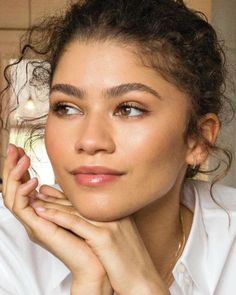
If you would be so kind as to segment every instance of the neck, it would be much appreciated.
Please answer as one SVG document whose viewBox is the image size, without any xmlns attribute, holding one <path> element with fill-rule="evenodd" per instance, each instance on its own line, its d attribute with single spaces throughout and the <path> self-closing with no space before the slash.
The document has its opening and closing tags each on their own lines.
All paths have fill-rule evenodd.
<svg viewBox="0 0 236 295">
<path fill-rule="evenodd" d="M 182 190 L 182 184 L 176 185 L 164 196 L 148 206 L 136 213 L 135 212 L 134 218 L 136 225 L 154 264 L 162 279 L 166 281 L 166 285 L 171 283 L 167 280 L 166 276 L 171 273 L 173 267 L 178 258 L 177 251 L 183 240 L 183 231 L 184 229 L 185 239 L 187 239 L 191 227 L 192 219 L 192 215 L 188 209 L 183 206 L 182 209 L 183 224 L 181 224 L 180 217 L 180 209 L 182 205 L 180 205 L 180 198 Z"/>
</svg>

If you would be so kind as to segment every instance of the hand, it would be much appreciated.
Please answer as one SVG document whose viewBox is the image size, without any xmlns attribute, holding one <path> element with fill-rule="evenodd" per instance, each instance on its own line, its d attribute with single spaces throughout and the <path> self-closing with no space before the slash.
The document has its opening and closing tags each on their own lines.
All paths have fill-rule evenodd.
<svg viewBox="0 0 236 295">
<path fill-rule="evenodd" d="M 52 197 L 43 197 L 41 201 L 36 201 L 33 206 L 40 216 L 72 232 L 78 236 L 83 238 L 102 263 L 107 273 L 114 291 L 119 295 L 138 294 L 144 294 L 168 295 L 169 291 L 157 272 L 140 236 L 132 218 L 128 217 L 118 221 L 105 223 L 88 220 L 78 214 L 75 209 L 61 204 L 55 204 L 55 199 Z M 51 196 L 56 195 L 57 191 L 54 189 L 50 193 Z"/>
<path fill-rule="evenodd" d="M 31 240 L 45 248 L 56 256 L 71 270 L 73 283 L 72 290 L 72 294 L 78 294 L 78 292 L 85 294 L 112 294 L 112 290 L 105 270 L 97 257 L 84 240 L 58 225 L 37 215 L 31 204 L 36 198 L 38 194 L 36 190 L 38 183 L 36 178 L 31 179 L 25 183 L 24 179 L 28 174 L 27 172 L 30 165 L 30 159 L 25 154 L 23 150 L 11 144 L 8 150 L 7 160 L 6 158 L 4 169 L 3 194 L 6 207 L 15 215 L 24 226 Z M 53 201 L 59 206 L 71 207 L 69 202 L 62 198 L 63 195 L 58 192 Z M 50 193 L 50 189 L 45 185 L 41 191 Z"/>
</svg>

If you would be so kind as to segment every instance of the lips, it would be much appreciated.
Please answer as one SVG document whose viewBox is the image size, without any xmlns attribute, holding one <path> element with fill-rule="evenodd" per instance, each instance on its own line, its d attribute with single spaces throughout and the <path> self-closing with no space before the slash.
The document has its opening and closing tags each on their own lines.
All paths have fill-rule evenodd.
<svg viewBox="0 0 236 295">
<path fill-rule="evenodd" d="M 76 169 L 71 172 L 74 176 L 75 180 L 79 185 L 90 186 L 101 186 L 108 183 L 113 182 L 119 179 L 125 173 L 120 171 L 101 166 L 80 166 L 80 167 Z"/>
</svg>

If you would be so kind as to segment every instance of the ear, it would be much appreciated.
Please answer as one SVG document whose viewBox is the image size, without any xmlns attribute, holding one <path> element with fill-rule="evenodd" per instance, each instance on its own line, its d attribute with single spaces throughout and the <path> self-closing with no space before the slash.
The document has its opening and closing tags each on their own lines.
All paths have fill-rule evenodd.
<svg viewBox="0 0 236 295">
<path fill-rule="evenodd" d="M 201 139 L 197 138 L 189 138 L 188 141 L 188 151 L 186 157 L 186 162 L 187 164 L 192 166 L 197 165 L 195 166 L 200 165 L 205 162 L 209 154 L 209 151 L 206 145 Z M 213 145 L 216 141 L 220 128 L 220 123 L 219 119 L 217 115 L 213 113 L 209 113 L 201 117 L 201 118 L 198 123 L 198 127 L 202 135 L 207 141 Z"/>
</svg>

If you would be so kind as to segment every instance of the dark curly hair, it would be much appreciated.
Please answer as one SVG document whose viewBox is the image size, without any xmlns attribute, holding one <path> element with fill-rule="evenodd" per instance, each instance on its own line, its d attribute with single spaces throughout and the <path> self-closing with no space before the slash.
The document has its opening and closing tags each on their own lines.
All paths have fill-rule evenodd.
<svg viewBox="0 0 236 295">
<path fill-rule="evenodd" d="M 40 23 L 31 27 L 21 41 L 21 56 L 16 63 L 20 63 L 24 59 L 33 64 L 34 69 L 30 83 L 36 86 L 50 89 L 51 81 L 60 58 L 68 44 L 76 39 L 84 42 L 95 41 L 115 40 L 125 45 L 135 45 L 137 55 L 145 66 L 154 68 L 160 75 L 186 93 L 190 100 L 190 109 L 184 137 L 194 136 L 203 141 L 210 153 L 219 160 L 219 165 L 210 171 L 202 171 L 199 166 L 194 168 L 188 167 L 185 177 L 193 177 L 199 172 L 211 173 L 219 168 L 221 163 L 226 164 L 225 175 L 232 163 L 232 155 L 230 151 L 211 144 L 203 137 L 198 126 L 198 120 L 207 113 L 214 113 L 219 117 L 221 124 L 226 123 L 232 119 L 234 115 L 232 103 L 225 95 L 226 75 L 225 58 L 222 46 L 217 38 L 216 33 L 203 14 L 187 8 L 182 0 L 84 0 L 69 5 L 64 15 L 48 17 Z M 5 76 L 8 82 L 8 88 L 13 87 L 9 74 L 12 64 L 5 69 Z M 43 127 L 44 120 L 32 130 L 31 137 Z M 46 119 L 45 115 L 36 119 Z M 6 93 L 7 89 L 2 94 Z"/>
</svg>

